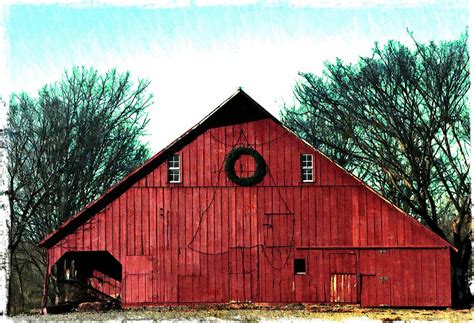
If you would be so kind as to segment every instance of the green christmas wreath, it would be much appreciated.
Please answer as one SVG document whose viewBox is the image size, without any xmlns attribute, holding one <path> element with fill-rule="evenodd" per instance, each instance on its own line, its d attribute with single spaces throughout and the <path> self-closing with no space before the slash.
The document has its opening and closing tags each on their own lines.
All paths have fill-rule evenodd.
<svg viewBox="0 0 474 323">
<path fill-rule="evenodd" d="M 263 179 L 266 174 L 266 165 L 265 161 L 261 155 L 255 150 L 249 147 L 238 147 L 231 150 L 227 156 L 225 163 L 225 170 L 226 174 L 230 181 L 241 186 L 250 186 L 254 185 L 258 183 Z M 235 172 L 235 162 L 243 155 L 248 155 L 253 157 L 256 165 L 255 171 L 253 175 L 249 177 L 238 177 Z"/>
</svg>

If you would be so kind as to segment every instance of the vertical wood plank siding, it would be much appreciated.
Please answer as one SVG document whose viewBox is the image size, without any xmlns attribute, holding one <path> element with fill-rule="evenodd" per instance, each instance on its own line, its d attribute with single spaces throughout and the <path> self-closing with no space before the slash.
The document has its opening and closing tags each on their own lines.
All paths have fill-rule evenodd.
<svg viewBox="0 0 474 323">
<path fill-rule="evenodd" d="M 51 265 L 55 263 L 66 251 L 107 250 L 123 265 L 122 286 L 118 287 L 105 279 L 103 291 L 112 295 L 120 294 L 124 306 L 179 303 L 226 303 L 231 301 L 276 303 L 299 302 L 337 302 L 360 303 L 364 306 L 450 306 L 449 248 L 437 236 L 387 202 L 271 119 L 254 121 L 208 129 L 180 150 L 182 183 L 167 184 L 167 163 L 163 163 L 89 220 L 48 250 Z M 257 150 L 267 162 L 267 174 L 261 182 L 252 187 L 241 187 L 229 181 L 224 172 L 225 155 L 235 146 L 250 146 Z M 302 153 L 314 154 L 314 183 L 301 183 L 299 158 Z M 293 262 L 295 258 L 305 259 L 307 273 L 302 275 L 294 275 Z M 255 167 L 251 159 L 242 159 L 242 171 L 252 172 Z"/>
</svg>

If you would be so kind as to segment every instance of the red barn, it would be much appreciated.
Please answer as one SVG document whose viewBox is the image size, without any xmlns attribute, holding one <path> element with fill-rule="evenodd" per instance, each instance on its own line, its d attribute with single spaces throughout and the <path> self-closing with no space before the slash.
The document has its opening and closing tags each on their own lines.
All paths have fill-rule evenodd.
<svg viewBox="0 0 474 323">
<path fill-rule="evenodd" d="M 450 244 L 445 241 L 382 197 L 290 131 L 244 92 L 239 90 L 195 126 L 122 180 L 40 242 L 48 251 L 48 273 L 54 272 L 62 285 L 62 301 L 72 300 L 72 292 L 66 293 L 66 283 L 75 282 L 91 291 L 120 300 L 124 307 L 169 304 L 248 302 L 259 303 L 348 303 L 371 307 L 383 306 L 402 307 L 447 307 L 451 306 Z"/>
</svg>

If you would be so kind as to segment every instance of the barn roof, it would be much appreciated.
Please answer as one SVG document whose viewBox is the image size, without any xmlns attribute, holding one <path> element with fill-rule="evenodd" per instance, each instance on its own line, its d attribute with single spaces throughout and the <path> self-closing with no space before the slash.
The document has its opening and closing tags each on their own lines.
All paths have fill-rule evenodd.
<svg viewBox="0 0 474 323">
<path fill-rule="evenodd" d="M 198 135 L 210 127 L 215 127 L 238 123 L 246 121 L 252 121 L 266 118 L 270 118 L 279 124 L 282 123 L 272 115 L 240 88 L 193 127 L 148 160 L 106 191 L 95 200 L 90 203 L 83 209 L 61 224 L 57 229 L 53 231 L 41 240 L 38 245 L 42 247 L 49 247 L 53 245 L 74 229 L 79 225 L 84 222 L 129 188 L 135 183 L 164 161 L 172 153 L 180 149 L 191 141 Z"/>
<path fill-rule="evenodd" d="M 185 146 L 207 129 L 217 127 L 269 118 L 287 130 L 291 131 L 240 88 L 199 122 L 194 126 L 167 146 L 106 191 L 83 209 L 64 222 L 55 230 L 42 239 L 38 245 L 47 248 L 51 247 L 76 228 L 100 211 L 134 184 L 149 173 L 159 165 L 166 160 L 169 155 L 179 150 Z M 354 178 L 360 183 L 400 211 L 405 212 L 389 201 L 362 181 L 339 165 L 331 160 L 337 166 Z M 406 215 L 418 225 L 423 227 L 428 233 L 437 237 L 442 245 L 453 247 L 447 242 L 433 232 L 411 217 Z M 325 157 L 329 159 L 328 157 L 304 140 L 300 138 L 309 146 Z"/>
</svg>

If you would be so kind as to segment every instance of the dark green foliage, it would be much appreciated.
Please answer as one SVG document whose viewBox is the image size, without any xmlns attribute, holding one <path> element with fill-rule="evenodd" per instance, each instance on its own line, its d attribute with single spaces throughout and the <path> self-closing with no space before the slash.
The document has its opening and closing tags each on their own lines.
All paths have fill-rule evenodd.
<svg viewBox="0 0 474 323">
<path fill-rule="evenodd" d="M 414 41 L 414 49 L 410 49 L 396 41 L 390 41 L 382 48 L 376 43 L 371 57 L 361 57 L 356 64 L 346 64 L 337 58 L 335 63 L 326 63 L 324 72 L 320 77 L 310 73 L 299 73 L 302 79 L 296 86 L 294 92 L 300 105 L 285 108 L 282 117 L 285 124 L 348 170 L 360 177 L 394 203 L 425 224 L 438 235 L 454 244 L 459 251 L 453 258 L 455 301 L 466 302 L 471 298 L 467 285 L 469 270 L 471 228 L 469 160 L 470 144 L 469 107 L 467 94 L 470 87 L 467 33 L 458 40 L 437 43 L 420 44 Z"/>
<path fill-rule="evenodd" d="M 35 98 L 25 93 L 11 95 L 7 130 L 9 161 L 8 169 L 10 177 L 9 194 L 11 213 L 10 249 L 13 263 L 17 262 L 16 253 L 19 245 L 26 243 L 35 245 L 41 239 L 111 186 L 134 169 L 149 157 L 149 149 L 139 140 L 143 137 L 147 121 L 146 109 L 151 103 L 151 95 L 147 93 L 148 81 L 140 81 L 134 86 L 128 73 L 120 74 L 113 70 L 101 75 L 95 70 L 81 67 L 66 73 L 60 82 L 43 87 Z"/>
</svg>

